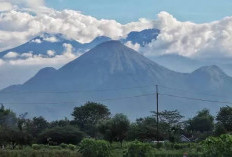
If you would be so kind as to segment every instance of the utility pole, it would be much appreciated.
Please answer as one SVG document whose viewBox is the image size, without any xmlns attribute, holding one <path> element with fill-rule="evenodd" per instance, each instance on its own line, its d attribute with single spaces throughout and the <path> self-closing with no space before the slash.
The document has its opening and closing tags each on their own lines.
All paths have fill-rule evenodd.
<svg viewBox="0 0 232 157">
<path fill-rule="evenodd" d="M 158 85 L 156 85 L 156 100 L 157 114 L 157 142 L 159 142 L 159 98 Z"/>
</svg>

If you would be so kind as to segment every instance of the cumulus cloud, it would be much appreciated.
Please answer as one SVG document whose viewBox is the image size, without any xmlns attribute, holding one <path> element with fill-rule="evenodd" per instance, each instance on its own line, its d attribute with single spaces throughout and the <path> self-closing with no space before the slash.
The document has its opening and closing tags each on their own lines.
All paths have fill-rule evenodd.
<svg viewBox="0 0 232 157">
<path fill-rule="evenodd" d="M 51 33 L 59 33 L 63 34 L 68 38 L 76 40 L 83 43 L 89 42 L 98 36 L 107 36 L 113 39 L 118 39 L 126 36 L 129 32 L 134 31 L 140 31 L 149 28 L 153 28 L 153 22 L 145 19 L 141 19 L 137 22 L 133 22 L 123 25 L 114 20 L 98 19 L 90 16 L 84 15 L 77 11 L 69 10 L 57 11 L 49 8 L 49 12 L 44 13 L 42 12 L 36 12 L 35 15 L 28 12 L 15 10 L 0 13 L 0 51 L 12 47 L 19 45 L 40 34 L 44 32 Z"/>
<path fill-rule="evenodd" d="M 11 52 L 7 53 L 5 56 L 4 54 L 4 58 L 8 59 L 11 58 L 15 58 L 19 55 L 15 52 Z"/>
<path fill-rule="evenodd" d="M 139 49 L 147 55 L 151 55 L 170 54 L 174 53 L 177 54 L 190 57 L 213 57 L 222 56 L 226 57 L 228 56 L 232 57 L 232 49 L 231 45 L 232 41 L 232 17 L 226 17 L 221 20 L 208 23 L 198 24 L 191 22 L 183 22 L 179 21 L 167 12 L 161 12 L 158 16 L 158 18 L 156 22 L 155 27 L 161 30 L 161 32 L 156 41 L 155 40 L 149 44 L 144 48 Z"/>
<path fill-rule="evenodd" d="M 31 41 L 31 42 L 39 44 L 43 42 L 39 39 L 35 39 Z"/>
<path fill-rule="evenodd" d="M 136 50 L 134 51 L 139 51 L 140 49 L 140 44 L 136 43 L 134 44 L 130 41 L 129 41 L 125 43 L 126 46 L 131 48 L 132 49 Z"/>
<path fill-rule="evenodd" d="M 0 59 L 0 66 L 4 64 L 6 62 L 4 60 Z"/>
<path fill-rule="evenodd" d="M 33 54 L 32 52 L 28 52 L 20 54 L 18 54 L 15 52 L 10 52 L 4 56 L 5 57 L 1 60 L 0 61 L 0 65 L 16 66 L 41 66 L 45 67 L 48 66 L 52 66 L 58 68 L 63 65 L 75 59 L 81 55 L 81 53 L 75 52 L 71 44 L 64 43 L 63 45 L 64 49 L 64 52 L 61 53 L 63 54 L 57 55 L 56 56 L 56 52 L 52 50 L 48 50 L 47 53 L 47 55 L 37 54 Z"/>
<path fill-rule="evenodd" d="M 53 42 L 58 42 L 58 39 L 55 37 L 46 37 L 48 38 L 44 38 L 44 40 L 50 42 L 55 43 Z"/>
<path fill-rule="evenodd" d="M 4 1 L 0 0 L 0 11 L 8 11 L 13 9 L 13 5 L 11 3 Z"/>
<path fill-rule="evenodd" d="M 52 50 L 48 50 L 47 53 L 47 55 L 51 57 L 55 55 L 56 53 L 56 52 Z"/>
</svg>

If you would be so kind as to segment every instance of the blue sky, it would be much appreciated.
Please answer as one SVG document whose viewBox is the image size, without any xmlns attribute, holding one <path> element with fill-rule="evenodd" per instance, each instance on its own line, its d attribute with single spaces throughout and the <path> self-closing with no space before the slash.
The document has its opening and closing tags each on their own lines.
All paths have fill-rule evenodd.
<svg viewBox="0 0 232 157">
<path fill-rule="evenodd" d="M 139 18 L 144 17 L 150 19 L 154 19 L 159 11 L 166 11 L 170 13 L 179 20 L 184 21 L 192 21 L 198 23 L 208 22 L 221 19 L 226 16 L 232 16 L 232 0 L 46 0 L 46 6 L 60 10 L 65 9 L 72 9 L 81 11 L 85 14 L 100 18 L 114 19 L 122 23 L 126 23 L 128 22 L 135 21 Z"/>
</svg>

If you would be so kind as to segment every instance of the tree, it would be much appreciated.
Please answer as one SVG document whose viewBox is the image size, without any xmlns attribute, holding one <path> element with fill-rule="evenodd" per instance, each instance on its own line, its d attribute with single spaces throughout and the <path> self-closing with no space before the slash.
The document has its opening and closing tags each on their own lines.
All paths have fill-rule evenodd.
<svg viewBox="0 0 232 157">
<path fill-rule="evenodd" d="M 25 130 L 26 130 L 35 138 L 37 138 L 41 132 L 48 128 L 49 127 L 49 123 L 42 117 L 34 117 L 32 120 L 28 119 L 25 121 Z"/>
<path fill-rule="evenodd" d="M 214 134 L 217 136 L 219 136 L 223 134 L 226 134 L 227 131 L 224 126 L 221 122 L 219 122 L 215 125 L 215 129 Z"/>
<path fill-rule="evenodd" d="M 49 125 L 50 128 L 57 127 L 63 127 L 71 125 L 70 124 L 70 120 L 69 122 L 68 118 L 63 119 L 65 120 L 60 120 L 52 121 Z"/>
<path fill-rule="evenodd" d="M 179 111 L 175 110 L 173 111 L 169 111 L 165 110 L 161 112 L 159 112 L 158 116 L 159 114 L 159 121 L 167 123 L 171 126 L 173 127 L 174 126 L 179 124 L 181 119 L 185 116 L 180 115 Z M 154 113 L 155 118 L 157 116 L 157 112 L 151 112 Z"/>
<path fill-rule="evenodd" d="M 3 145 L 11 145 L 12 150 L 13 149 L 18 145 L 26 145 L 31 143 L 32 139 L 32 137 L 26 132 L 22 131 L 17 128 L 0 128 L 0 144 Z"/>
<path fill-rule="evenodd" d="M 89 102 L 84 105 L 79 107 L 75 107 L 73 112 L 72 115 L 74 118 L 74 124 L 77 124 L 80 129 L 85 132 L 89 134 L 90 136 L 95 137 L 96 135 L 97 130 L 96 125 L 99 121 L 101 121 L 105 120 L 109 118 L 110 113 L 109 109 L 105 106 L 101 104 L 93 102 Z"/>
<path fill-rule="evenodd" d="M 232 131 L 232 107 L 226 106 L 227 107 L 222 107 L 217 115 L 216 120 L 223 124 L 224 128 L 228 131 Z"/>
<path fill-rule="evenodd" d="M 206 132 L 211 132 L 213 130 L 214 126 L 214 118 L 211 114 L 210 116 L 209 110 L 205 109 L 201 110 L 203 111 L 198 112 L 198 113 L 194 118 L 189 120 L 188 123 L 189 124 L 188 128 L 193 131 Z"/>
<path fill-rule="evenodd" d="M 17 121 L 16 114 L 10 110 L 8 109 L 4 109 L 6 108 L 2 105 L 1 104 L 0 111 L 0 126 L 4 127 L 8 127 L 13 128 L 11 127 L 16 127 L 17 123 Z"/>
<path fill-rule="evenodd" d="M 109 141 L 111 144 L 114 141 L 119 141 L 121 144 L 122 145 L 123 140 L 127 137 L 128 129 L 129 131 L 130 122 L 126 116 L 122 114 L 116 114 L 112 119 L 104 121 L 105 122 L 100 123 L 98 127 L 100 132 L 101 133 L 103 134 L 105 139 Z"/>
<path fill-rule="evenodd" d="M 143 141 L 156 140 L 157 136 L 157 127 L 156 129 L 157 123 L 156 118 L 152 117 L 144 117 L 146 118 L 141 118 L 137 119 L 135 123 L 131 124 L 130 129 L 128 135 L 128 139 L 131 140 L 139 140 Z"/>
<path fill-rule="evenodd" d="M 50 128 L 45 130 L 39 135 L 38 140 L 39 143 L 55 145 L 58 145 L 62 143 L 71 144 L 77 144 L 82 140 L 84 136 L 83 132 L 79 131 L 79 129 L 75 127 L 71 126 L 65 126 L 63 127 L 58 127 Z"/>
</svg>

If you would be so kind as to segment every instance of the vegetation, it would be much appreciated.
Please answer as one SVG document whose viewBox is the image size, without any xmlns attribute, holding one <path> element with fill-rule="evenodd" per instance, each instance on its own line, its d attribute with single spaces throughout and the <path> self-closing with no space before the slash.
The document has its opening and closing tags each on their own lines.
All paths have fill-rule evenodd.
<svg viewBox="0 0 232 157">
<path fill-rule="evenodd" d="M 232 108 L 228 106 L 222 107 L 215 118 L 210 114 L 209 110 L 204 109 L 198 112 L 196 116 L 188 120 L 184 120 L 183 116 L 176 110 L 172 111 L 163 111 L 159 113 L 159 132 L 157 132 L 157 126 L 156 112 L 152 112 L 151 116 L 137 119 L 135 122 L 130 122 L 126 115 L 118 114 L 112 116 L 108 108 L 102 104 L 92 102 L 88 102 L 82 106 L 74 108 L 72 115 L 74 120 L 64 119 L 51 122 L 46 121 L 43 117 L 35 117 L 31 119 L 27 118 L 27 113 L 18 116 L 12 111 L 6 108 L 2 105 L 0 109 L 0 157 L 14 157 L 12 156 L 23 157 L 31 156 L 38 157 L 70 157 L 74 156 L 77 157 L 144 157 L 154 156 L 161 157 L 181 157 L 185 154 L 194 157 L 229 157 L 232 153 L 232 135 L 230 135 L 232 126 L 231 124 Z M 189 142 L 185 143 L 181 137 L 189 138 Z M 163 142 L 156 142 L 157 139 Z"/>
</svg>

